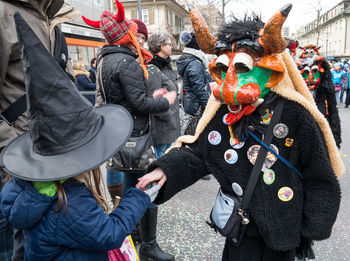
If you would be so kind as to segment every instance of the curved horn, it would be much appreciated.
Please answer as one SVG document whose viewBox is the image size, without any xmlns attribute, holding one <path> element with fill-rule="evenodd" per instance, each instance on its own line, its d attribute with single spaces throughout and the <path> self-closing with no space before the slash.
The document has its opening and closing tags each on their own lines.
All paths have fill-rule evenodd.
<svg viewBox="0 0 350 261">
<path fill-rule="evenodd" d="M 193 26 L 198 44 L 201 50 L 206 53 L 211 54 L 215 54 L 214 50 L 214 46 L 217 40 L 212 37 L 210 33 L 206 22 L 198 9 L 191 5 L 190 6 L 190 13 L 189 11 L 190 16 Z"/>
<path fill-rule="evenodd" d="M 123 22 L 125 18 L 125 11 L 123 5 L 117 0 L 115 0 L 118 11 L 118 12 L 114 19 L 119 23 Z"/>
<path fill-rule="evenodd" d="M 280 53 L 285 50 L 286 46 L 286 40 L 282 37 L 281 32 L 282 27 L 292 7 L 292 4 L 288 4 L 282 8 L 279 12 L 275 13 L 265 25 L 263 29 L 263 35 L 259 38 L 259 42 L 263 47 L 266 55 L 267 54 Z"/>
<path fill-rule="evenodd" d="M 82 18 L 87 25 L 88 23 L 88 25 L 96 28 L 100 28 L 100 21 L 94 21 L 87 18 L 83 16 L 82 17 Z"/>
</svg>

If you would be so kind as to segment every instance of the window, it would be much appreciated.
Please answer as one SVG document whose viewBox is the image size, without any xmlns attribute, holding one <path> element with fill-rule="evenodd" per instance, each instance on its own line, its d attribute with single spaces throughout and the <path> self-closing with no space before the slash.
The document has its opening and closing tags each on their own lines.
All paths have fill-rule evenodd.
<svg viewBox="0 0 350 261">
<path fill-rule="evenodd" d="M 145 24 L 149 24 L 149 16 L 148 9 L 142 9 L 142 20 Z"/>
<path fill-rule="evenodd" d="M 173 24 L 173 14 L 171 10 L 167 9 L 167 22 L 169 26 L 172 26 Z"/>
</svg>

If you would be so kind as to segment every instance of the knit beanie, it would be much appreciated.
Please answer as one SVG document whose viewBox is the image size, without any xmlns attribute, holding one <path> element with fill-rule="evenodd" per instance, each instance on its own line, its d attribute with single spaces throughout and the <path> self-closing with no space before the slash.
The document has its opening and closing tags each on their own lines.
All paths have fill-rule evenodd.
<svg viewBox="0 0 350 261">
<path fill-rule="evenodd" d="M 186 47 L 195 49 L 200 50 L 200 48 L 196 39 L 196 37 L 194 33 L 193 32 L 191 33 L 187 31 L 182 31 L 179 38 L 180 42 Z"/>
<path fill-rule="evenodd" d="M 131 19 L 133 22 L 137 24 L 138 28 L 138 33 L 141 33 L 145 35 L 146 37 L 146 42 L 148 39 L 148 31 L 146 25 L 141 20 L 137 19 Z"/>
</svg>

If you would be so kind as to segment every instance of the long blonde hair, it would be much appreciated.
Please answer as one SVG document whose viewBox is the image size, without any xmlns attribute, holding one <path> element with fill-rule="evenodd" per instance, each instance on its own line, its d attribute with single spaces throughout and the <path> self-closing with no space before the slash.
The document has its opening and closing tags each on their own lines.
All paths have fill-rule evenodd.
<svg viewBox="0 0 350 261">
<path fill-rule="evenodd" d="M 105 198 L 103 196 L 101 188 L 105 188 L 103 177 L 101 172 L 100 167 L 97 168 L 92 170 L 75 177 L 74 178 L 81 182 L 82 182 L 89 188 L 98 204 L 102 207 L 106 213 L 109 211 L 109 205 Z M 61 209 L 64 204 L 65 206 L 65 213 L 67 212 L 68 206 L 67 197 L 63 186 L 60 181 L 55 181 L 57 188 L 58 200 L 58 204 L 56 209 L 54 213 L 57 213 Z"/>
</svg>

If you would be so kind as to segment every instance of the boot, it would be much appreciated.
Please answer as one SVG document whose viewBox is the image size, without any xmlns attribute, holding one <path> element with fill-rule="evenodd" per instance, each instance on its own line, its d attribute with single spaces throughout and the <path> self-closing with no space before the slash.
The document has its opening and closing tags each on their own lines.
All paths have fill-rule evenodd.
<svg viewBox="0 0 350 261">
<path fill-rule="evenodd" d="M 116 203 L 120 203 L 118 202 L 116 202 L 116 196 L 119 200 L 120 201 L 123 195 L 124 183 L 123 181 L 123 183 L 110 185 L 107 186 L 108 188 L 113 205 L 114 206 L 116 207 Z"/>
<path fill-rule="evenodd" d="M 173 255 L 163 252 L 159 246 L 156 241 L 157 216 L 158 208 L 157 206 L 149 208 L 148 209 L 141 220 L 141 225 L 143 241 L 140 246 L 139 255 L 140 253 L 140 260 L 143 261 L 153 260 L 154 261 L 174 261 L 175 257 Z"/>
<path fill-rule="evenodd" d="M 141 225 L 140 223 L 141 222 L 137 223 L 136 227 L 131 234 L 132 239 L 135 244 L 138 244 L 142 242 L 142 236 Z"/>
</svg>

